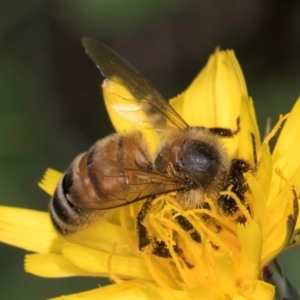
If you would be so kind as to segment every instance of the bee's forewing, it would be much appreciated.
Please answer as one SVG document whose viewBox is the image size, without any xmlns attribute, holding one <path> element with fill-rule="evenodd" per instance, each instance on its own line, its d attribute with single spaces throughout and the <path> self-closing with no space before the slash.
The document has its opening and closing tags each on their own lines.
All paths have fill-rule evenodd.
<svg viewBox="0 0 300 300">
<path fill-rule="evenodd" d="M 162 96 L 150 83 L 146 78 L 123 58 L 113 50 L 107 46 L 94 39 L 85 37 L 82 40 L 83 45 L 87 53 L 91 58 L 100 70 L 103 76 L 125 87 L 133 97 L 132 99 L 128 98 L 129 103 L 134 104 L 142 110 L 146 115 L 148 117 L 149 123 L 157 123 L 161 128 L 163 123 L 167 124 L 167 126 L 183 129 L 188 127 L 188 125 L 168 103 Z M 148 122 L 145 119 L 140 121 L 146 123 Z M 122 94 L 118 96 L 122 98 Z"/>
<path fill-rule="evenodd" d="M 101 158 L 101 170 L 97 168 L 97 164 L 93 164 L 89 165 L 89 168 L 93 168 L 94 178 L 97 182 L 100 182 L 106 186 L 105 194 L 100 193 L 99 197 L 92 202 L 87 200 L 86 198 L 75 197 L 70 200 L 74 205 L 85 208 L 102 210 L 114 208 L 130 204 L 131 203 L 148 198 L 154 197 L 160 194 L 168 193 L 184 189 L 184 185 L 181 181 L 174 177 L 149 171 L 139 169 L 122 165 L 114 161 L 105 158 Z M 118 181 L 121 183 L 118 185 L 113 184 L 111 190 L 108 186 L 112 183 Z M 103 169 L 109 170 L 107 174 Z M 96 194 L 100 190 L 95 189 Z"/>
</svg>

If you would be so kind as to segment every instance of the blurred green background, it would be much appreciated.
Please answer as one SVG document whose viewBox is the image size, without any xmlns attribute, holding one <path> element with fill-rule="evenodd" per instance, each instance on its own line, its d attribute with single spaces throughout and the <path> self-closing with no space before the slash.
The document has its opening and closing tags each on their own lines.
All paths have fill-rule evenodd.
<svg viewBox="0 0 300 300">
<path fill-rule="evenodd" d="M 254 1 L 250 0 L 216 1 L 204 1 L 84 0 L 32 0 L 22 1 L 1 1 L 0 9 L 0 204 L 46 210 L 48 198 L 36 185 L 47 167 L 64 170 L 76 154 L 87 149 L 94 141 L 113 131 L 102 102 L 100 86 L 102 77 L 82 48 L 80 38 L 84 36 L 91 36 L 109 45 L 126 58 L 151 81 L 166 98 L 170 98 L 183 91 L 204 65 L 210 53 L 218 46 L 234 49 L 244 72 L 247 81 L 249 93 L 254 99 L 261 128 L 265 127 L 267 116 L 277 120 L 278 115 L 289 111 L 300 93 L 300 1 Z M 102 283 L 99 278 L 46 279 L 35 277 L 24 272 L 23 267 L 24 251 L 0 243 L 0 299 L 43 299 L 93 288 Z M 294 286 L 300 286 L 300 270 L 299 249 L 293 249 L 279 258 Z"/>
</svg>

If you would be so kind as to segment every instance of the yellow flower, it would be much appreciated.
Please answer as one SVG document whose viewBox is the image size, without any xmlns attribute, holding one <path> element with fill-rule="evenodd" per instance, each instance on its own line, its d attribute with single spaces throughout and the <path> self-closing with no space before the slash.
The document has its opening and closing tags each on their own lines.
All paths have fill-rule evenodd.
<svg viewBox="0 0 300 300">
<path fill-rule="evenodd" d="M 25 256 L 25 271 L 43 277 L 89 276 L 109 277 L 115 282 L 111 285 L 56 299 L 240 299 L 274 299 L 276 288 L 262 279 L 262 270 L 283 250 L 299 243 L 299 239 L 297 233 L 300 229 L 300 222 L 298 218 L 298 199 L 300 188 L 300 162 L 298 158 L 297 138 L 300 134 L 297 118 L 300 114 L 300 99 L 288 116 L 281 116 L 277 124 L 262 143 L 260 138 L 252 101 L 249 97 L 241 70 L 233 52 L 216 50 L 205 67 L 186 91 L 171 100 L 171 104 L 190 126 L 221 127 L 236 130 L 238 116 L 240 121 L 240 132 L 231 138 L 223 138 L 222 142 L 227 150 L 231 159 L 240 159 L 248 162 L 253 168 L 244 174 L 249 190 L 242 200 L 230 189 L 221 193 L 231 197 L 237 202 L 238 210 L 232 215 L 227 215 L 210 199 L 206 199 L 211 209 L 200 208 L 191 210 L 183 210 L 174 199 L 173 194 L 160 196 L 153 201 L 151 210 L 147 216 L 145 223 L 159 239 L 165 241 L 173 258 L 167 259 L 159 258 L 146 251 L 139 253 L 136 242 L 135 219 L 143 203 L 139 202 L 113 210 L 107 218 L 99 220 L 89 227 L 70 237 L 59 236 L 54 230 L 48 213 L 18 208 L 0 207 L 0 241 L 34 252 Z M 126 98 L 126 89 L 112 81 L 106 81 L 103 87 L 107 108 L 113 123 L 118 131 L 131 129 L 138 120 L 126 121 L 122 118 L 122 98 Z M 48 169 L 40 185 L 51 196 L 62 174 L 56 171 Z M 201 237 L 201 243 L 191 238 L 191 231 L 185 231 L 176 221 L 176 217 L 181 215 L 186 218 Z M 147 138 L 151 152 L 155 151 L 159 139 L 154 131 L 142 129 Z M 268 143 L 287 117 L 288 118 L 272 154 L 269 148 Z M 174 252 L 174 235 L 183 255 Z"/>
</svg>

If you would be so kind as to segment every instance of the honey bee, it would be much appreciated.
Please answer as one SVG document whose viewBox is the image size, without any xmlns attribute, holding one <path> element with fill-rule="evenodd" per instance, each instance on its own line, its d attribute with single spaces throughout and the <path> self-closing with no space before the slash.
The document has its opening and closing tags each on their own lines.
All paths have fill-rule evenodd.
<svg viewBox="0 0 300 300">
<path fill-rule="evenodd" d="M 144 135 L 138 129 L 127 133 L 116 133 L 97 141 L 88 151 L 77 156 L 68 169 L 57 186 L 55 193 L 49 204 L 52 221 L 56 229 L 60 234 L 67 235 L 75 233 L 84 225 L 94 220 L 90 216 L 95 212 L 104 214 L 111 209 L 130 204 L 137 201 L 146 200 L 137 218 L 136 225 L 138 237 L 138 246 L 141 251 L 151 244 L 152 254 L 166 258 L 171 256 L 163 241 L 157 241 L 155 237 L 149 235 L 146 227 L 143 222 L 154 198 L 158 195 L 175 192 L 175 198 L 184 209 L 198 208 L 205 206 L 205 195 L 211 197 L 225 214 L 232 214 L 237 208 L 235 200 L 226 195 L 220 196 L 220 192 L 231 186 L 231 190 L 243 200 L 244 195 L 248 188 L 243 174 L 251 169 L 250 164 L 242 159 L 230 159 L 228 154 L 222 142 L 223 138 L 231 138 L 240 132 L 240 121 L 237 115 L 236 129 L 220 128 L 190 127 L 185 121 L 168 103 L 154 87 L 133 67 L 123 58 L 107 46 L 91 38 L 83 38 L 83 45 L 87 53 L 107 80 L 115 81 L 127 89 L 141 108 L 160 137 L 160 142 L 155 154 L 151 156 L 148 151 Z M 193 227 L 183 216 L 179 216 L 176 221 L 183 229 L 190 231 Z M 201 236 L 195 230 L 190 236 L 197 242 L 201 242 Z M 175 244 L 174 249 L 179 254 L 180 250 Z"/>
</svg>

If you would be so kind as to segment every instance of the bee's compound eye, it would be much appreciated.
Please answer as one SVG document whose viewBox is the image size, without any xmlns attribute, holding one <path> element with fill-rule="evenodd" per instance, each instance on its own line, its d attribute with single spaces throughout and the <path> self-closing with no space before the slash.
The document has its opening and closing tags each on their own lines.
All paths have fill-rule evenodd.
<svg viewBox="0 0 300 300">
<path fill-rule="evenodd" d="M 63 193 L 65 196 L 69 194 L 70 194 L 70 188 L 71 188 L 73 184 L 73 180 L 72 176 L 70 172 L 67 172 L 64 176 L 62 180 L 62 187 Z"/>
</svg>

